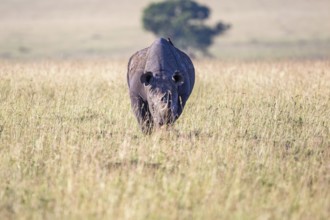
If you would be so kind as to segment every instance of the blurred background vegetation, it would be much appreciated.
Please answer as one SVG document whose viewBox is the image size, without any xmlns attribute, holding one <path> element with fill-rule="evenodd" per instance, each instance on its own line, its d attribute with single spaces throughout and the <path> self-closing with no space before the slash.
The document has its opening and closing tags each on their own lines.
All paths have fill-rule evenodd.
<svg viewBox="0 0 330 220">
<path fill-rule="evenodd" d="M 169 36 L 167 37 L 175 39 L 175 46 L 187 52 L 194 57 L 199 53 L 204 56 L 213 56 L 209 53 L 208 49 L 213 43 L 214 38 L 219 35 L 224 34 L 230 27 L 230 25 L 220 21 L 213 26 L 206 25 L 206 22 L 210 15 L 210 8 L 197 2 L 190 0 L 168 0 L 157 3 L 150 4 L 143 12 L 143 25 L 144 29 L 149 31 L 160 37 Z"/>
<path fill-rule="evenodd" d="M 162 2 L 147 0 L 121 1 L 107 0 L 1 0 L 0 9 L 0 59 L 59 59 L 94 58 L 127 59 L 134 52 L 149 45 L 155 37 L 152 33 L 145 30 L 142 22 L 143 10 L 153 2 Z M 238 0 L 234 1 L 224 0 L 201 0 L 197 2 L 210 8 L 211 12 L 206 24 L 213 27 L 220 21 L 228 22 L 232 27 L 221 36 L 214 38 L 214 43 L 209 49 L 210 54 L 220 59 L 273 59 L 298 58 L 317 59 L 330 57 L 330 0 L 324 0 Z M 174 45 L 177 40 L 173 38 Z"/>
</svg>

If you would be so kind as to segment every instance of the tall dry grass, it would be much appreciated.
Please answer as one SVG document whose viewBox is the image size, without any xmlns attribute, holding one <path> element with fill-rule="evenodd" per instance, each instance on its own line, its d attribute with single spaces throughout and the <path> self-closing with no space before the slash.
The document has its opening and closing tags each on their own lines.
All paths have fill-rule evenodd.
<svg viewBox="0 0 330 220">
<path fill-rule="evenodd" d="M 0 61 L 0 219 L 308 219 L 326 219 L 330 214 L 330 61 L 296 62 L 233 62 L 201 61 L 196 63 L 196 86 L 183 114 L 172 129 L 145 136 L 141 133 L 131 111 L 126 83 L 126 62 L 90 61 L 86 62 L 70 61 L 11 62 Z"/>
</svg>

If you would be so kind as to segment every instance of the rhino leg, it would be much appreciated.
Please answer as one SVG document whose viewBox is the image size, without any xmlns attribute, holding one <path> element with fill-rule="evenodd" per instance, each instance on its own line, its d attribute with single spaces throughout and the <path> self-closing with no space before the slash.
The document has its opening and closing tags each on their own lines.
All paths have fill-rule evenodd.
<svg viewBox="0 0 330 220">
<path fill-rule="evenodd" d="M 148 107 L 148 103 L 143 101 L 141 97 L 137 96 L 131 94 L 130 97 L 131 101 L 131 105 L 134 113 L 138 121 L 140 127 L 143 132 L 147 134 L 150 134 L 152 130 L 153 126 L 153 121 Z"/>
</svg>

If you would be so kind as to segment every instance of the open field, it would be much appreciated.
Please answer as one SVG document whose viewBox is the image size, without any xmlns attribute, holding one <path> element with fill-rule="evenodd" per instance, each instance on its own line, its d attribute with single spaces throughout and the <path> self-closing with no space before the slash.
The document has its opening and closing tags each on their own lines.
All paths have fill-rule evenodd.
<svg viewBox="0 0 330 220">
<path fill-rule="evenodd" d="M 201 61 L 195 63 L 197 73 L 196 86 L 183 114 L 171 130 L 159 131 L 149 136 L 142 135 L 131 112 L 126 84 L 126 62 L 90 61 L 0 61 L 0 219 L 309 219 L 327 219 L 330 215 L 330 61 L 288 62 L 235 62 Z"/>
<path fill-rule="evenodd" d="M 135 51 L 151 44 L 154 36 L 147 32 L 143 31 L 141 21 L 142 11 L 152 0 L 123 0 L 119 1 L 109 0 L 59 0 L 55 1 L 47 0 L 1 0 L 0 9 L 0 58 L 12 59 L 57 58 L 96 58 L 127 58 Z M 224 59 L 244 59 L 305 58 L 309 59 L 322 58 L 330 58 L 330 0 L 324 0 L 237 0 L 233 1 L 227 0 L 199 0 L 198 2 L 208 5 L 212 9 L 210 25 L 219 20 L 232 24 L 232 29 L 225 35 L 214 40 L 215 44 L 210 50 L 216 57 Z"/>
</svg>

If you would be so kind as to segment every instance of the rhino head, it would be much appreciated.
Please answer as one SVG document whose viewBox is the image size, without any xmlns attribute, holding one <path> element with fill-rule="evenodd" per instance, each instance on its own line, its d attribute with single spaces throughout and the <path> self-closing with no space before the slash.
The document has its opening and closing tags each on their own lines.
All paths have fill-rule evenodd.
<svg viewBox="0 0 330 220">
<path fill-rule="evenodd" d="M 171 124 L 178 118 L 182 110 L 182 101 L 179 95 L 178 89 L 184 82 L 184 78 L 182 74 L 178 71 L 174 71 L 173 73 L 168 73 L 154 72 L 148 71 L 141 75 L 140 80 L 143 85 L 144 85 L 147 98 L 148 106 L 150 112 L 153 119 L 153 123 L 158 127 Z"/>
</svg>

